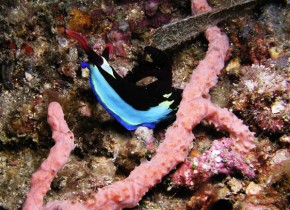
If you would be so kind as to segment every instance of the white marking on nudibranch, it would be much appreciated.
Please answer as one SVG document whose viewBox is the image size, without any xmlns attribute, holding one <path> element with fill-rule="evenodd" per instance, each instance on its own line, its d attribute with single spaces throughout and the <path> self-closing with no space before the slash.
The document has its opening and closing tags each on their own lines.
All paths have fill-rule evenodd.
<svg viewBox="0 0 290 210">
<path fill-rule="evenodd" d="M 112 67 L 110 66 L 106 59 L 102 57 L 103 61 L 103 65 L 102 63 L 101 68 L 103 69 L 108 73 L 115 78 Z"/>
</svg>

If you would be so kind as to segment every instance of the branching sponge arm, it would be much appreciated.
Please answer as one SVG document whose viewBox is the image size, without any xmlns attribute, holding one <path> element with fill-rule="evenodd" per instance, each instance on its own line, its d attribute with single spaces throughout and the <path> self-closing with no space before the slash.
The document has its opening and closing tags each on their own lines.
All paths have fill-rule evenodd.
<svg viewBox="0 0 290 210">
<path fill-rule="evenodd" d="M 42 207 L 43 203 L 43 198 L 47 192 L 50 188 L 50 185 L 57 173 L 66 163 L 68 160 L 70 153 L 75 147 L 74 142 L 74 134 L 70 131 L 66 122 L 64 119 L 64 115 L 61 106 L 57 102 L 53 102 L 49 104 L 48 111 L 48 122 L 51 127 L 52 133 L 52 137 L 55 141 L 55 145 L 51 149 L 49 154 L 46 160 L 45 159 L 36 173 L 32 174 L 31 187 L 27 195 L 27 198 L 23 207 L 23 210 L 38 210 Z"/>
</svg>

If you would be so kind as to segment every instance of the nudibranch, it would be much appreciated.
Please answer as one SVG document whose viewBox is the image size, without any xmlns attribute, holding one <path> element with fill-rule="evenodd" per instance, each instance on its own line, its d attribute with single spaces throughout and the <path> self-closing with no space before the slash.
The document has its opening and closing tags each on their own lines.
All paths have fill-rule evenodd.
<svg viewBox="0 0 290 210">
<path fill-rule="evenodd" d="M 88 56 L 88 62 L 82 62 L 82 68 L 88 68 L 90 72 L 90 81 L 91 87 L 96 97 L 101 105 L 122 125 L 128 130 L 134 130 L 141 125 L 153 129 L 160 122 L 173 117 L 181 99 L 181 91 L 172 87 L 172 69 L 170 60 L 164 52 L 153 47 L 149 46 L 145 47 L 143 55 L 151 59 L 145 59 L 136 66 L 126 76 L 122 78 L 107 61 L 112 50 L 112 45 L 108 44 L 101 56 L 96 54 L 82 35 L 73 31 L 67 29 L 66 32 L 71 38 L 77 40 Z M 136 82 L 147 76 L 154 76 L 157 80 L 145 86 L 136 85 Z"/>
</svg>

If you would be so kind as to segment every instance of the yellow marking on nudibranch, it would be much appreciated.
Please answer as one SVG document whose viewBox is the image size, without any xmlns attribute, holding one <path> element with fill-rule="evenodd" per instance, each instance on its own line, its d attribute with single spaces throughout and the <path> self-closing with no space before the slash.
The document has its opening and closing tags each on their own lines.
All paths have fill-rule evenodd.
<svg viewBox="0 0 290 210">
<path fill-rule="evenodd" d="M 164 98 L 168 98 L 173 94 L 171 93 L 167 94 L 164 94 L 163 96 Z"/>
<path fill-rule="evenodd" d="M 170 101 L 164 101 L 158 104 L 158 106 L 164 106 L 169 107 L 173 102 L 174 104 L 174 100 Z"/>
</svg>

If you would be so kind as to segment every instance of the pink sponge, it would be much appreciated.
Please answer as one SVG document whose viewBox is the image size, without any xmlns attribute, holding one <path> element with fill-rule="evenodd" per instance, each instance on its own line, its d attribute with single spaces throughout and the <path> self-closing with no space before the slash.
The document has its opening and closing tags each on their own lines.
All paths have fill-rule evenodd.
<svg viewBox="0 0 290 210">
<path fill-rule="evenodd" d="M 48 111 L 48 122 L 51 127 L 52 131 L 52 137 L 55 141 L 55 145 L 51 149 L 48 157 L 41 165 L 37 172 L 32 175 L 31 187 L 27 195 L 26 201 L 23 207 L 23 210 L 38 210 L 43 204 L 43 198 L 47 192 L 50 188 L 50 185 L 57 173 L 66 163 L 68 160 L 70 153 L 75 147 L 74 142 L 74 135 L 69 129 L 65 120 L 64 119 L 64 115 L 61 106 L 57 102 L 53 102 L 49 104 Z"/>
</svg>

